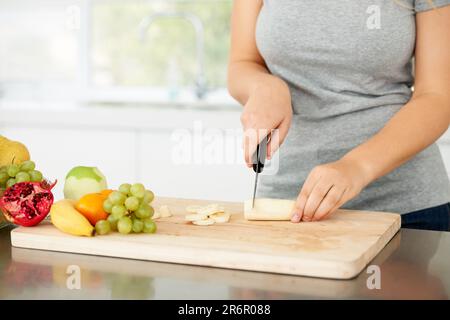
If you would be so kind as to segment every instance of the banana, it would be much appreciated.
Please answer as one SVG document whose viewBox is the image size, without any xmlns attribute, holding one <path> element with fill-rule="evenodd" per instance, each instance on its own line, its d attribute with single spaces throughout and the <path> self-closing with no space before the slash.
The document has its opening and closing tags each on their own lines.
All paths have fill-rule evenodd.
<svg viewBox="0 0 450 320">
<path fill-rule="evenodd" d="M 218 204 L 211 204 L 201 208 L 196 212 L 199 214 L 204 215 L 208 215 L 208 216 L 215 213 L 224 212 L 224 208 L 219 206 Z"/>
<path fill-rule="evenodd" d="M 203 226 L 213 225 L 216 222 L 212 219 L 208 218 L 208 219 L 193 221 L 192 222 L 193 224 Z"/>
<path fill-rule="evenodd" d="M 204 206 L 189 206 L 185 208 L 187 212 L 192 213 L 185 216 L 185 220 L 189 221 L 196 225 L 200 225 L 205 226 L 211 225 L 215 223 L 224 223 L 228 222 L 230 218 L 230 214 L 225 212 L 225 208 L 217 204 L 211 204 Z"/>
<path fill-rule="evenodd" d="M 93 236 L 95 229 L 85 217 L 79 212 L 75 208 L 75 201 L 69 200 L 60 200 L 52 205 L 50 212 L 51 220 L 54 226 L 60 230 L 66 233 L 78 236 Z"/>
<path fill-rule="evenodd" d="M 230 214 L 228 213 L 222 212 L 218 212 L 220 213 L 217 213 L 210 215 L 210 218 L 214 220 L 217 223 L 225 223 L 229 221 L 230 219 Z"/>
<path fill-rule="evenodd" d="M 162 205 L 161 207 L 160 205 L 159 211 L 162 218 L 171 217 L 172 215 L 172 214 L 168 206 L 166 205 Z"/>
</svg>

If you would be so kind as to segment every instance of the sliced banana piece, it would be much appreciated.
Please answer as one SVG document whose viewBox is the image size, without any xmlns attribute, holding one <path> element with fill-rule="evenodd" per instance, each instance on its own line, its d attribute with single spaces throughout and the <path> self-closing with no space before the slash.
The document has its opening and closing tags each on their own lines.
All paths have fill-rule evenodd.
<svg viewBox="0 0 450 320">
<path fill-rule="evenodd" d="M 196 225 L 205 226 L 212 225 L 216 222 L 213 219 L 209 218 L 207 219 L 206 219 L 194 221 L 192 223 Z"/>
<path fill-rule="evenodd" d="M 186 221 L 191 221 L 193 224 L 205 226 L 214 224 L 215 223 L 223 223 L 228 222 L 230 218 L 229 214 L 225 213 L 225 208 L 217 204 L 211 204 L 203 206 L 194 205 L 186 207 L 186 211 L 191 213 L 185 216 Z"/>
<path fill-rule="evenodd" d="M 171 217 L 172 215 L 172 214 L 168 206 L 166 205 L 162 205 L 161 207 L 160 205 L 159 212 L 162 218 Z"/>
<path fill-rule="evenodd" d="M 161 218 L 161 213 L 159 211 L 155 211 L 152 217 L 153 220 Z"/>
<path fill-rule="evenodd" d="M 204 207 L 197 211 L 198 214 L 209 215 L 211 215 L 217 213 L 224 212 L 224 208 L 216 204 L 212 204 Z"/>
<path fill-rule="evenodd" d="M 230 215 L 229 213 L 221 212 L 219 213 L 217 213 L 210 215 L 210 218 L 214 220 L 217 223 L 225 223 L 229 221 L 230 219 Z"/>
</svg>

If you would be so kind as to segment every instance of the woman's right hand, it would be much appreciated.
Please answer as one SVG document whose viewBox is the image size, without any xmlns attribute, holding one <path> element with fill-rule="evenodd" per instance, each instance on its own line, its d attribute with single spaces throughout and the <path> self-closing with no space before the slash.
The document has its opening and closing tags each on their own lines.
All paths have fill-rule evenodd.
<svg viewBox="0 0 450 320">
<path fill-rule="evenodd" d="M 291 97 L 289 89 L 286 83 L 279 78 L 273 77 L 273 78 L 258 85 L 254 89 L 251 93 L 241 115 L 241 121 L 244 132 L 243 144 L 245 161 L 250 168 L 252 165 L 252 156 L 256 150 L 258 143 L 270 132 L 270 142 L 267 148 L 267 158 L 270 159 L 285 139 L 289 130 L 292 118 L 292 112 Z"/>
</svg>

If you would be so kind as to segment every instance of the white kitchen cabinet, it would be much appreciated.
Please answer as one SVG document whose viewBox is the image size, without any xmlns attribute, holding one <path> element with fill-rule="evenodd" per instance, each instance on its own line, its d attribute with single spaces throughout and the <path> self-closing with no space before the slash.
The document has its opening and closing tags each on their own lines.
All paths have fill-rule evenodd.
<svg viewBox="0 0 450 320">
<path fill-rule="evenodd" d="M 241 201 L 250 197 L 253 185 L 253 172 L 244 165 L 241 146 L 239 112 L 232 112 L 225 110 L 194 110 L 180 110 L 175 114 L 168 112 L 165 116 L 162 112 L 159 116 L 160 122 L 168 124 L 165 128 L 143 129 L 138 137 L 138 151 L 139 175 L 142 181 L 159 195 L 164 196 L 218 200 Z M 180 161 L 180 149 L 187 150 L 190 155 L 186 161 Z M 182 141 L 186 142 L 185 148 L 180 148 Z"/>
<path fill-rule="evenodd" d="M 89 129 L 72 129 L 36 128 L 2 126 L 1 133 L 11 139 L 20 141 L 27 146 L 33 159 L 37 164 L 37 168 L 43 172 L 45 176 L 51 179 L 58 179 L 58 183 L 55 188 L 55 197 L 61 199 L 65 176 L 71 168 L 78 165 L 96 166 L 107 176 L 109 186 L 116 187 L 121 183 L 127 181 L 133 181 L 137 179 L 136 162 L 135 156 L 136 152 L 135 137 L 134 132 L 122 132 L 104 131 Z"/>
<path fill-rule="evenodd" d="M 242 201 L 250 197 L 253 185 L 253 176 L 252 171 L 245 166 L 241 157 L 236 161 L 226 163 L 208 163 L 208 156 L 203 156 L 198 159 L 189 163 L 179 163 L 173 155 L 177 147 L 177 142 L 171 139 L 171 132 L 162 132 L 160 133 L 143 133 L 140 139 L 140 155 L 141 167 L 140 174 L 143 181 L 147 184 L 159 195 L 176 197 L 234 201 Z M 208 153 L 207 149 L 204 149 L 203 155 Z"/>
</svg>

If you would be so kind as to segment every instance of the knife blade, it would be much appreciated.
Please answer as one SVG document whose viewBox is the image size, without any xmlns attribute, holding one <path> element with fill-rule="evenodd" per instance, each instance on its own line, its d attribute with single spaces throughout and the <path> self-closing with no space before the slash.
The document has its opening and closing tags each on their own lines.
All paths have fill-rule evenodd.
<svg viewBox="0 0 450 320">
<path fill-rule="evenodd" d="M 252 162 L 253 163 L 252 167 L 255 174 L 254 188 L 253 191 L 252 208 L 254 208 L 256 194 L 259 174 L 263 171 L 265 163 L 266 156 L 267 150 L 268 136 L 267 136 L 257 145 L 257 149 L 253 155 Z"/>
</svg>

